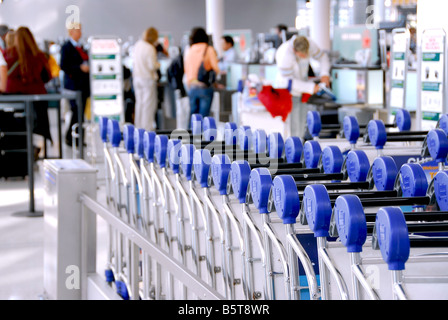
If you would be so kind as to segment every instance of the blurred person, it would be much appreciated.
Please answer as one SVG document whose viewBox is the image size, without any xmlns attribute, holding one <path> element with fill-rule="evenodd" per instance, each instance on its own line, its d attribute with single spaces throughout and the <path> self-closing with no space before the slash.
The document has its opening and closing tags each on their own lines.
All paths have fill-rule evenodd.
<svg viewBox="0 0 448 320">
<path fill-rule="evenodd" d="M 12 47 L 14 44 L 14 38 L 15 34 L 14 30 L 10 29 L 6 35 L 5 37 L 5 41 L 6 49 Z"/>
<path fill-rule="evenodd" d="M 221 39 L 221 44 L 223 52 L 223 56 L 220 58 L 218 66 L 222 74 L 226 73 L 230 62 L 238 61 L 237 60 L 237 55 L 236 51 L 234 47 L 234 41 L 232 37 L 228 35 L 224 35 Z"/>
<path fill-rule="evenodd" d="M 276 61 L 278 69 L 277 82 L 277 87 L 288 87 L 288 80 L 292 80 L 292 85 L 291 94 L 295 96 L 302 96 L 303 93 L 312 95 L 320 90 L 319 84 L 317 84 L 308 77 L 309 69 L 310 59 L 314 59 L 320 62 L 320 82 L 325 84 L 329 89 L 330 85 L 330 64 L 328 56 L 311 40 L 303 36 L 295 36 L 281 45 L 276 52 Z"/>
<path fill-rule="evenodd" d="M 8 72 L 6 88 L 5 92 L 9 94 L 46 94 L 45 83 L 51 80 L 51 72 L 45 54 L 39 49 L 31 32 L 27 27 L 19 27 L 15 33 L 15 41 L 14 46 L 7 49 L 5 55 L 5 59 L 8 66 Z M 33 103 L 35 119 L 34 133 L 42 136 L 46 139 L 52 141 L 50 132 L 48 116 L 48 101 L 38 101 Z"/>
<path fill-rule="evenodd" d="M 213 98 L 214 91 L 213 84 L 213 73 L 219 74 L 220 70 L 218 64 L 217 54 L 213 47 L 209 45 L 209 37 L 206 32 L 202 27 L 197 27 L 192 30 L 190 38 L 190 46 L 184 57 L 184 66 L 185 80 L 190 103 L 190 115 L 197 113 L 199 113 L 204 117 L 209 116 Z M 207 78 L 206 72 L 211 72 L 211 78 Z M 206 76 L 202 79 L 199 77 L 203 75 Z"/>
<path fill-rule="evenodd" d="M 78 23 L 74 23 L 69 26 L 68 30 L 69 39 L 61 46 L 60 69 L 64 71 L 63 87 L 68 90 L 75 91 L 81 91 L 82 101 L 82 105 L 78 106 L 75 100 L 70 100 L 71 112 L 72 110 L 71 118 L 65 136 L 65 142 L 68 146 L 72 146 L 72 126 L 78 122 L 78 108 L 81 108 L 82 112 L 82 117 L 84 117 L 84 111 L 86 106 L 87 100 L 90 95 L 90 84 L 89 71 L 90 71 L 88 62 L 89 58 L 87 53 L 83 48 L 80 42 L 82 35 L 82 26 Z"/>
<path fill-rule="evenodd" d="M 9 30 L 9 28 L 8 26 L 3 24 L 4 25 L 0 25 L 0 51 L 4 54 L 6 50 L 6 46 L 5 39 L 7 34 Z"/>
<path fill-rule="evenodd" d="M 286 32 L 288 31 L 288 27 L 284 24 L 278 24 L 276 27 L 276 37 L 274 45 L 275 48 L 278 49 L 282 43 L 286 41 L 286 38 L 284 38 L 284 34 L 286 37 Z"/>
<path fill-rule="evenodd" d="M 56 59 L 51 52 L 51 47 L 55 45 L 55 42 L 53 41 L 45 41 L 45 53 L 49 63 L 53 79 L 55 79 L 59 78 L 60 68 L 56 60 Z"/>
<path fill-rule="evenodd" d="M 157 51 L 156 47 L 158 38 L 158 30 L 152 26 L 144 31 L 141 39 L 135 44 L 133 56 L 133 74 L 132 74 L 135 96 L 135 110 L 134 125 L 138 128 L 144 129 L 148 131 L 153 131 L 156 127 L 155 123 L 158 100 L 158 96 L 157 83 L 159 78 L 158 73 L 160 66 L 157 56 Z"/>
</svg>

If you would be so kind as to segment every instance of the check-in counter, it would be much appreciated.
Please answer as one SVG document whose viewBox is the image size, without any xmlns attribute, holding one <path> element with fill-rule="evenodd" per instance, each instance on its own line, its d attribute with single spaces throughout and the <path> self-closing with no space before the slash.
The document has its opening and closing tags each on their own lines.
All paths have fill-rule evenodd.
<svg viewBox="0 0 448 320">
<path fill-rule="evenodd" d="M 332 65 L 332 89 L 334 93 L 338 98 L 338 102 L 345 105 L 363 105 L 366 107 L 381 106 L 385 106 L 385 89 L 384 72 L 380 66 L 363 66 L 352 64 L 354 65 Z"/>
<path fill-rule="evenodd" d="M 226 77 L 226 85 L 227 89 L 234 90 L 238 88 L 238 82 L 243 79 L 247 78 L 248 74 L 256 74 L 261 78 L 271 82 L 274 86 L 277 73 L 277 68 L 276 64 L 244 63 L 246 62 L 235 62 L 229 64 Z"/>
</svg>

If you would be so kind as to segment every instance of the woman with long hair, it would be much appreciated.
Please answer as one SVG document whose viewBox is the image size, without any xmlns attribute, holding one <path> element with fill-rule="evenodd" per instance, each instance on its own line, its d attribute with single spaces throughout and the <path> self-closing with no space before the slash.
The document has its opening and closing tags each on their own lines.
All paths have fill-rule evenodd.
<svg viewBox="0 0 448 320">
<path fill-rule="evenodd" d="M 42 51 L 38 47 L 31 31 L 26 27 L 20 27 L 15 31 L 14 42 L 14 46 L 7 48 L 5 55 L 5 59 L 8 66 L 8 73 L 5 93 L 12 94 L 46 94 L 45 83 L 51 79 L 51 74 L 47 59 Z M 45 101 L 33 102 L 35 119 L 34 133 L 38 134 L 47 139 L 51 140 L 48 117 L 48 102 Z"/>
<path fill-rule="evenodd" d="M 158 76 L 157 72 L 160 67 L 157 57 L 156 45 L 158 38 L 158 30 L 152 27 L 144 31 L 142 38 L 135 44 L 133 55 L 133 69 L 132 74 L 135 97 L 135 108 L 134 125 L 139 128 L 151 131 L 155 130 L 155 115 L 157 110 L 158 98 L 157 84 L 158 80 Z"/>
<path fill-rule="evenodd" d="M 213 47 L 209 45 L 209 37 L 206 32 L 202 27 L 197 27 L 192 29 L 190 37 L 190 47 L 184 57 L 184 70 L 187 86 L 187 91 L 190 102 L 190 114 L 199 113 L 204 117 L 209 116 L 214 92 L 213 85 L 213 80 L 209 81 L 210 79 L 208 75 L 205 77 L 200 77 L 208 72 L 214 72 L 216 76 L 220 71 L 218 65 L 218 60 L 216 52 Z"/>
</svg>

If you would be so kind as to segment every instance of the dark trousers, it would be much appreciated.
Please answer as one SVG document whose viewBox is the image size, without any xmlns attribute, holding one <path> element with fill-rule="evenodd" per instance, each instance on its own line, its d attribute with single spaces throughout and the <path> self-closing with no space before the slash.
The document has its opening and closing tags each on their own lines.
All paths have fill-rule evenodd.
<svg viewBox="0 0 448 320">
<path fill-rule="evenodd" d="M 190 104 L 190 116 L 193 114 L 200 113 L 204 118 L 209 116 L 213 98 L 214 89 L 210 87 L 208 88 L 191 88 L 188 93 Z"/>
<path fill-rule="evenodd" d="M 65 135 L 66 144 L 71 145 L 72 145 L 72 128 L 74 124 L 78 123 L 78 106 L 76 100 L 70 100 L 70 104 L 72 113 L 70 121 L 69 126 L 67 129 L 66 136 Z M 82 111 L 82 119 L 84 122 L 84 113 L 87 100 L 87 96 L 86 94 L 82 94 L 82 107 L 81 105 Z"/>
</svg>

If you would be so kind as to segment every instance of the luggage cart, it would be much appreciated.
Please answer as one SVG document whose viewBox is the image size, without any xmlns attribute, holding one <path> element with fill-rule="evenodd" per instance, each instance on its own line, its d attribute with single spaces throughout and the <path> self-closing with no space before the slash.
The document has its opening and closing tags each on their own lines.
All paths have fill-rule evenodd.
<svg viewBox="0 0 448 320">
<path fill-rule="evenodd" d="M 230 198 L 231 186 L 230 182 L 231 161 L 229 156 L 236 156 L 237 159 L 239 155 L 248 156 L 245 160 L 234 160 L 249 164 L 248 160 L 258 166 L 264 163 L 268 166 L 270 161 L 278 162 L 278 159 L 270 158 L 266 158 L 266 147 L 268 138 L 263 130 L 259 129 L 253 134 L 248 126 L 239 129 L 238 139 L 240 149 L 245 153 L 228 153 L 221 155 L 213 155 L 209 179 L 213 181 L 221 199 L 216 199 L 216 203 L 221 200 L 222 204 L 221 213 L 224 220 L 228 256 L 227 257 L 229 274 L 230 276 L 229 282 L 235 284 L 231 296 L 239 297 L 235 293 L 244 294 L 244 299 L 259 299 L 261 296 L 260 291 L 255 292 L 249 288 L 253 288 L 253 280 L 248 280 L 252 278 L 253 272 L 249 272 L 248 258 L 246 256 L 246 249 L 244 232 L 248 232 L 246 222 L 243 222 L 244 217 L 239 214 L 240 208 L 235 208 Z M 236 291 L 236 284 L 242 284 L 241 290 Z M 230 131 L 226 138 L 234 136 Z M 232 145 L 231 141 L 227 138 L 226 143 Z M 253 148 L 254 154 L 249 150 Z M 226 127 L 230 130 L 231 126 Z"/>
<path fill-rule="evenodd" d="M 155 140 L 156 134 L 155 132 L 145 131 L 143 135 L 143 147 L 144 159 L 141 159 L 141 169 L 143 176 L 142 183 L 147 193 L 146 192 L 143 200 L 145 203 L 144 208 L 148 208 L 148 222 L 152 230 L 150 239 L 154 240 L 156 244 L 165 249 L 164 244 L 164 238 L 162 235 L 164 231 L 162 221 L 166 200 L 161 181 L 159 177 L 156 173 L 155 164 Z M 151 268 L 150 283 L 153 284 L 154 288 L 150 293 L 150 298 L 157 300 L 162 300 L 167 298 L 166 278 L 164 274 L 162 274 L 161 266 L 156 262 L 151 262 Z"/>
<path fill-rule="evenodd" d="M 247 283 L 245 266 L 246 254 L 244 244 L 243 233 L 241 224 L 231 208 L 227 185 L 231 164 L 229 156 L 225 154 L 214 155 L 211 163 L 209 180 L 212 180 L 222 202 L 221 207 L 219 211 L 223 220 L 226 244 L 226 256 L 228 275 L 228 281 L 230 285 L 230 296 L 232 300 L 248 299 L 249 295 L 247 288 Z M 215 202 L 220 202 L 217 198 Z"/>
<path fill-rule="evenodd" d="M 332 275 L 342 298 L 348 299 L 347 278 L 352 277 L 352 298 L 360 299 L 360 284 L 370 299 L 378 299 L 379 295 L 369 284 L 367 277 L 360 267 L 362 263 L 359 253 L 361 252 L 365 239 L 365 232 L 353 231 L 343 224 L 349 221 L 360 221 L 351 216 L 347 216 L 347 212 L 362 212 L 364 217 L 363 207 L 380 206 L 391 202 L 397 205 L 406 205 L 413 204 L 419 206 L 433 203 L 432 189 L 427 187 L 428 185 L 421 166 L 417 164 L 409 164 L 402 166 L 398 180 L 392 176 L 387 179 L 391 181 L 399 181 L 401 185 L 398 189 L 403 193 L 404 198 L 392 198 L 362 199 L 355 194 L 347 195 L 340 195 L 335 202 L 331 201 L 326 189 L 323 185 L 306 186 L 302 209 L 310 226 L 319 242 L 320 268 L 328 269 Z M 328 248 L 326 241 L 327 235 L 334 236 L 339 235 L 351 255 L 350 259 L 346 256 L 346 261 L 351 261 L 351 268 L 336 268 L 337 263 L 333 263 L 328 251 L 334 251 L 332 257 L 341 257 L 340 246 L 336 245 Z M 322 298 L 330 298 L 328 279 L 322 279 Z M 353 270 L 351 275 L 342 276 L 339 270 Z M 421 189 L 429 195 L 421 197 Z M 340 228 L 341 233 L 334 232 L 335 227 Z M 385 183 L 375 181 L 378 187 Z M 380 174 L 375 177 L 379 178 L 387 175 Z M 336 217 L 337 214 L 346 216 Z M 409 181 L 413 181 L 412 187 Z M 346 200 L 351 197 L 359 202 L 352 199 Z M 335 209 L 331 210 L 334 204 Z M 386 171 L 386 166 L 382 169 Z M 282 177 L 278 179 L 288 179 Z"/>
<path fill-rule="evenodd" d="M 321 163 L 325 173 L 320 173 L 300 174 L 300 169 L 289 169 L 291 181 L 285 182 L 276 178 L 277 174 L 273 174 L 266 169 L 265 174 L 270 176 L 266 183 L 268 190 L 270 184 L 273 184 L 269 197 L 269 212 L 277 211 L 280 218 L 287 227 L 284 233 L 277 232 L 282 240 L 280 242 L 287 246 L 288 263 L 291 271 L 289 294 L 292 299 L 297 299 L 301 297 L 301 293 L 306 287 L 309 291 L 310 299 L 318 299 L 320 295 L 317 283 L 317 278 L 310 258 L 308 254 L 296 237 L 296 233 L 304 235 L 311 232 L 307 228 L 297 229 L 294 228 L 295 221 L 299 211 L 300 201 L 295 206 L 297 210 L 292 210 L 289 204 L 289 209 L 285 210 L 287 205 L 280 200 L 285 198 L 285 193 L 289 193 L 299 186 L 304 187 L 310 183 L 315 183 L 320 180 L 327 181 L 336 180 L 344 180 L 349 176 L 345 173 L 342 173 L 342 154 L 337 148 L 326 147 L 329 152 L 322 153 L 320 159 L 316 161 L 310 157 L 305 156 L 305 162 Z M 307 280 L 305 285 L 298 284 L 298 268 L 297 259 L 298 257 Z M 366 178 L 367 172 L 363 175 L 357 178 L 361 180 Z M 331 152 L 339 151 L 336 156 Z M 334 159 L 339 155 L 339 160 Z M 303 148 L 305 153 L 307 148 Z M 251 174 L 254 174 L 254 169 Z M 272 182 L 272 177 L 275 177 Z"/>
<path fill-rule="evenodd" d="M 154 141 L 154 145 L 155 161 L 158 166 L 155 172 L 161 182 L 163 193 L 165 200 L 163 208 L 163 213 L 161 217 L 163 232 L 163 245 L 168 254 L 178 258 L 181 262 L 182 252 L 175 252 L 175 249 L 180 249 L 179 245 L 173 245 L 180 240 L 176 237 L 177 221 L 179 214 L 179 206 L 175 192 L 175 189 L 168 178 L 167 167 L 167 152 L 169 139 L 167 135 L 163 135 L 157 134 Z M 177 298 L 181 298 L 176 296 L 177 291 L 175 289 L 175 280 L 172 274 L 167 274 L 167 299 L 170 300 Z M 178 140 L 177 143 L 181 143 Z"/>
<path fill-rule="evenodd" d="M 140 207 L 140 213 L 141 229 L 144 235 L 155 243 L 157 242 L 156 235 L 154 228 L 154 216 L 153 207 L 151 201 L 154 194 L 154 187 L 151 183 L 151 178 L 146 167 L 144 147 L 144 141 L 145 129 L 135 129 L 134 134 L 135 152 L 138 159 L 138 164 L 140 175 L 140 183 L 139 187 L 140 195 L 138 202 Z M 154 263 L 151 257 L 146 252 L 142 251 L 141 254 L 141 281 L 142 285 L 141 292 L 141 299 L 146 300 L 150 300 L 155 298 L 155 284 L 152 276 L 153 274 Z"/>
<path fill-rule="evenodd" d="M 239 250 L 243 253 L 241 233 L 241 228 L 235 217 L 230 210 L 227 202 L 222 199 L 226 189 L 228 180 L 227 175 L 230 170 L 231 158 L 245 158 L 257 161 L 257 155 L 249 150 L 252 138 L 250 128 L 241 128 L 237 129 L 234 123 L 225 123 L 224 141 L 219 142 L 214 139 L 217 135 L 213 119 L 203 118 L 203 137 L 206 141 L 200 147 L 205 149 L 196 149 L 193 162 L 195 178 L 203 190 L 201 200 L 194 191 L 192 195 L 198 206 L 202 203 L 207 222 L 207 229 L 211 231 L 215 228 L 215 234 L 220 236 L 221 248 L 209 245 L 209 262 L 213 264 L 214 253 L 217 261 L 216 252 L 221 252 L 221 263 L 216 270 L 223 272 L 222 283 L 230 299 L 240 298 L 247 298 L 247 292 L 245 288 L 244 273 L 239 270 L 245 267 L 240 263 L 234 263 L 235 259 L 241 260 L 237 253 L 239 244 Z M 222 170 L 226 171 L 225 178 L 220 179 L 212 174 Z M 214 180 L 218 190 L 211 188 Z M 236 149 L 237 140 L 240 142 L 240 150 Z M 215 269 L 216 265 L 210 265 L 210 270 Z"/>
<path fill-rule="evenodd" d="M 411 212 L 403 214 L 399 207 L 388 208 L 380 208 L 377 214 L 365 214 L 363 208 L 365 206 L 357 196 L 347 195 L 337 199 L 335 206 L 335 214 L 345 215 L 346 219 L 336 219 L 337 230 L 341 230 L 341 240 L 347 249 L 350 258 L 353 299 L 391 299 L 390 292 L 394 293 L 392 298 L 404 299 L 408 296 L 400 284 L 404 278 L 401 273 L 404 269 L 404 262 L 409 258 L 409 244 L 415 248 L 419 247 L 417 252 L 420 257 L 420 263 L 424 263 L 424 241 L 428 247 L 446 247 L 448 243 L 445 238 L 433 237 L 429 233 L 448 231 L 448 226 L 441 212 L 434 218 L 432 213 L 419 213 Z M 368 275 L 363 269 L 372 264 L 377 266 L 379 251 L 375 251 L 381 241 L 381 253 L 387 265 L 389 270 L 393 270 L 392 275 L 394 279 L 393 291 L 390 286 L 385 285 L 384 266 L 379 267 L 377 276 L 379 285 L 374 288 L 368 280 Z M 404 231 L 413 233 L 426 232 L 425 237 L 419 237 L 407 242 L 394 242 L 395 246 L 390 248 L 392 235 L 395 239 Z M 423 298 L 428 299 L 430 295 L 430 289 Z M 445 283 L 446 276 L 438 279 Z M 391 224 L 398 223 L 392 230 Z M 409 279 L 412 284 L 412 279 L 417 280 L 411 276 Z M 437 268 L 432 272 L 441 272 Z M 433 267 L 434 259 L 430 259 Z M 437 277 L 434 277 L 432 281 L 436 281 Z M 421 219 L 416 223 L 416 218 Z M 435 249 L 431 249 L 432 255 Z M 424 282 L 424 277 L 420 281 Z M 416 272 L 412 269 L 411 273 Z M 447 261 L 445 256 L 445 265 Z"/>
<path fill-rule="evenodd" d="M 247 190 L 247 197 L 246 202 L 253 202 L 259 214 L 255 219 L 255 223 L 263 236 L 263 251 L 265 255 L 265 262 L 264 267 L 266 283 L 265 293 L 268 300 L 288 300 L 291 298 L 290 285 L 290 271 L 288 263 L 286 249 L 277 234 L 282 230 L 276 230 L 278 225 L 273 223 L 269 214 L 268 207 L 268 202 L 272 181 L 269 170 L 265 168 L 256 168 L 251 171 L 249 178 L 249 184 Z"/>
<path fill-rule="evenodd" d="M 172 139 L 168 141 L 167 154 L 169 167 L 172 172 L 169 177 L 170 182 L 175 191 L 177 202 L 177 217 L 176 228 L 178 248 L 181 262 L 189 269 L 193 271 L 197 274 L 199 269 L 196 253 L 197 247 L 197 236 L 194 232 L 196 228 L 196 222 L 194 218 L 190 200 L 182 183 L 180 174 L 181 166 L 182 145 L 181 140 L 174 140 Z M 182 299 L 184 300 L 189 297 L 187 288 L 184 286 L 181 288 L 182 292 Z"/>
<path fill-rule="evenodd" d="M 420 299 L 447 299 L 446 292 L 447 281 L 446 268 L 448 261 L 446 254 L 448 242 L 446 237 L 422 236 L 417 237 L 410 235 L 411 230 L 415 223 L 409 223 L 406 216 L 400 208 L 394 207 L 380 208 L 376 216 L 375 229 L 372 236 L 376 237 L 381 254 L 388 267 L 392 279 L 390 287 L 393 298 L 397 300 Z M 427 215 L 423 218 L 428 222 L 422 223 L 432 230 L 434 225 L 446 230 L 447 211 L 433 218 Z M 425 262 L 428 267 L 424 268 Z M 442 173 L 446 176 L 446 172 Z"/>
<path fill-rule="evenodd" d="M 127 223 L 131 224 L 135 215 L 133 215 L 130 200 L 131 184 L 128 178 L 130 176 L 127 170 L 131 166 L 125 161 L 129 161 L 128 152 L 120 148 L 122 136 L 118 121 L 109 119 L 108 122 L 108 137 L 112 144 L 112 155 L 113 169 L 115 181 L 113 181 L 114 187 L 115 210 L 118 217 Z M 116 247 L 116 271 L 115 284 L 117 289 L 117 293 L 125 299 L 138 299 L 139 295 L 138 285 L 138 279 L 134 277 L 135 274 L 131 268 L 138 268 L 138 248 L 130 244 L 130 240 L 118 235 Z"/>
<path fill-rule="evenodd" d="M 284 208 L 275 195 L 296 187 L 301 205 L 300 195 L 310 183 L 325 181 L 321 186 L 337 192 L 328 193 L 331 208 L 341 194 L 341 190 L 368 190 L 363 192 L 354 192 L 366 208 L 373 193 L 372 181 L 385 173 L 375 175 L 377 166 L 390 166 L 390 157 L 378 157 L 371 167 L 365 153 L 360 150 L 350 151 L 344 162 L 341 151 L 332 145 L 321 150 L 317 141 L 308 141 L 303 145 L 300 139 L 291 136 L 284 143 L 281 135 L 273 133 L 268 136 L 260 129 L 252 132 L 249 127 L 236 128 L 236 124 L 226 123 L 225 141 L 217 141 L 218 132 L 212 119 L 200 119 L 201 138 L 207 141 L 198 142 L 198 135 L 183 145 L 181 139 L 170 139 L 165 135 L 146 132 L 129 125 L 124 126 L 122 139 L 118 123 L 107 121 L 106 141 L 102 135 L 105 153 L 105 165 L 113 169 L 106 170 L 106 187 L 111 193 L 107 201 L 114 204 L 118 216 L 149 237 L 153 236 L 168 253 L 197 274 L 199 278 L 205 278 L 229 299 L 298 299 L 303 286 L 298 281 L 299 260 L 305 268 L 311 299 L 318 299 L 320 294 L 311 261 L 295 234 L 301 229 L 306 233 L 311 233 L 308 227 L 295 225 L 294 215 L 284 215 Z M 126 247 L 126 243 L 119 245 L 119 240 L 114 240 L 116 250 L 111 246 L 110 255 L 111 269 L 123 270 L 121 275 L 117 272 L 117 289 L 121 285 L 123 297 L 133 298 L 186 299 L 198 298 L 189 294 L 188 288 L 183 285 L 176 290 L 174 276 L 157 269 L 157 265 L 142 251 L 140 271 L 139 247 Z M 427 135 L 427 152 L 440 163 L 440 170 L 444 169 L 446 154 L 435 146 L 448 145 L 445 133 L 440 130 Z M 253 279 L 260 269 L 268 275 L 264 286 Z M 394 190 L 383 190 L 392 193 L 404 192 L 397 189 L 397 176 L 387 180 L 388 189 L 392 183 Z M 293 180 L 288 188 L 276 178 L 287 173 Z M 260 161 L 277 159 L 276 169 Z M 254 206 L 262 215 L 252 216 Z M 322 298 L 326 298 L 325 289 L 331 291 L 323 284 Z M 200 241 L 201 237 L 213 240 L 206 247 L 207 241 Z M 266 268 L 256 268 L 256 259 Z M 352 295 L 364 299 L 365 292 Z M 277 270 L 284 277 L 272 277 Z M 238 203 L 231 200 L 232 190 Z M 428 201 L 421 201 L 416 206 L 426 205 Z M 399 199 L 398 204 L 412 203 Z M 110 150 L 107 144 L 107 137 L 112 143 Z M 379 182 L 375 181 L 374 187 L 379 190 Z M 234 150 L 237 141 L 241 150 Z M 269 214 L 275 211 L 279 219 Z M 125 148 L 119 148 L 122 140 Z M 121 269 L 115 266 L 121 261 Z M 393 169 L 388 175 L 394 177 Z M 237 160 L 240 155 L 246 160 Z M 294 167 L 296 172 L 287 171 Z M 298 214 L 299 221 L 304 215 Z M 157 219 L 159 228 L 155 228 Z M 349 177 L 351 182 L 344 182 Z M 185 182 L 189 189 L 183 187 Z"/>
<path fill-rule="evenodd" d="M 315 204 L 311 204 L 309 198 L 314 195 L 318 199 L 322 198 L 317 191 L 310 192 L 309 187 L 317 188 L 317 186 L 325 189 L 325 195 L 330 198 L 323 184 L 302 184 L 295 179 L 293 175 L 277 175 L 273 181 L 273 185 L 277 188 L 272 190 L 271 195 L 271 202 L 285 222 L 291 222 L 285 224 L 292 224 L 293 218 L 297 216 L 302 228 L 297 228 L 293 229 L 289 226 L 289 234 L 310 232 L 307 226 L 307 219 L 303 212 L 309 210 L 321 207 L 325 208 L 324 203 L 316 199 Z M 326 236 L 328 229 L 321 239 L 317 239 L 319 266 L 319 274 L 321 282 L 321 289 L 322 299 L 328 299 L 330 298 L 326 284 L 328 278 L 327 274 L 330 272 L 338 285 L 338 291 L 342 299 L 348 299 L 347 287 L 344 280 L 330 262 L 330 270 L 324 267 L 324 262 L 329 263 L 331 259 L 326 250 Z M 347 177 L 351 177 L 353 182 L 332 182 L 325 185 L 332 189 L 338 189 L 332 195 L 333 200 L 339 196 L 344 188 L 351 194 L 360 186 L 369 190 L 372 188 L 370 182 L 365 181 L 369 170 L 365 165 L 361 165 L 357 162 L 363 162 L 362 157 L 354 157 L 349 162 L 352 164 L 345 170 Z M 340 152 L 333 153 L 324 153 L 322 156 L 325 169 L 326 172 L 335 172 L 341 169 L 342 158 Z M 308 283 L 315 287 L 315 282 L 310 282 L 314 277 L 310 271 L 308 271 Z M 296 254 L 302 254 L 301 247 L 295 247 Z M 311 286 L 311 290 L 317 298 L 319 292 Z M 392 188 L 397 176 L 391 175 Z M 350 155 L 362 154 L 362 151 L 352 151 Z M 289 236 L 288 241 L 296 241 L 296 238 Z M 341 158 L 338 162 L 334 160 L 335 155 Z M 336 148 L 331 148 L 327 147 L 326 150 L 339 150 Z M 364 157 L 364 162 L 368 164 L 368 159 Z M 340 186 L 335 188 L 330 187 L 335 185 Z M 331 204 L 326 207 L 331 209 Z M 357 173 L 352 171 L 359 171 L 362 173 Z M 390 188 L 390 182 L 386 185 Z M 290 244 L 294 247 L 294 242 Z M 328 167 L 331 163 L 332 168 Z M 310 231 L 314 231 L 312 227 Z M 365 194 L 372 194 L 368 192 Z"/>
<path fill-rule="evenodd" d="M 104 117 L 99 117 L 99 131 L 101 140 L 103 144 L 103 149 L 105 172 L 105 185 L 106 203 L 109 209 L 114 210 L 116 205 L 114 195 L 113 196 L 111 185 L 112 181 L 115 181 L 115 173 L 110 150 L 108 144 L 108 118 Z M 117 273 L 116 265 L 117 253 L 114 246 L 116 234 L 110 225 L 108 228 L 108 244 L 107 263 L 105 273 L 106 282 L 113 283 Z"/>
</svg>

